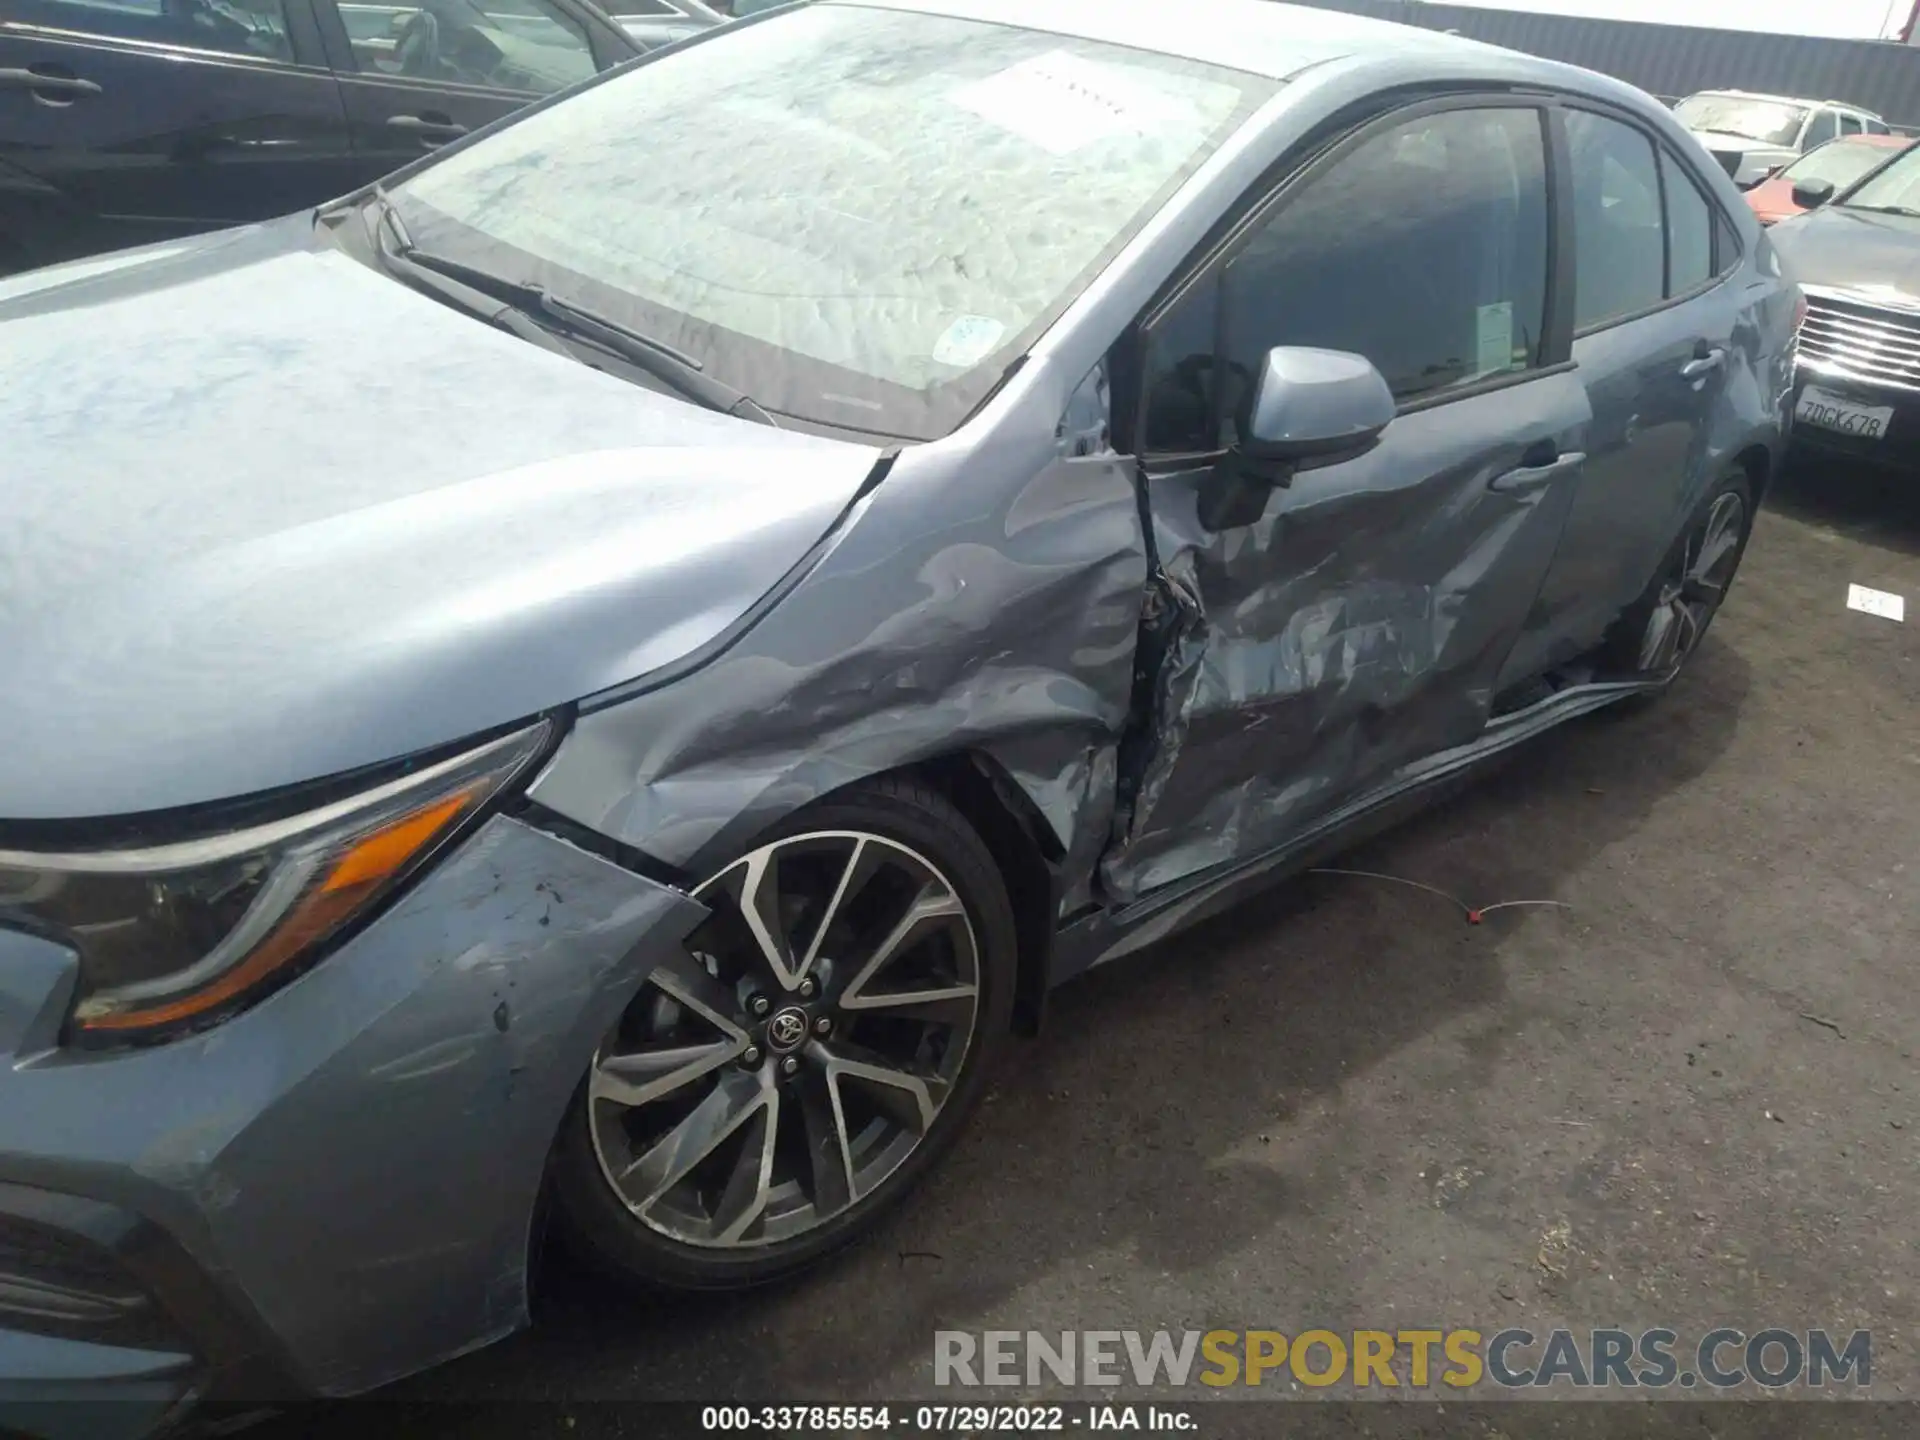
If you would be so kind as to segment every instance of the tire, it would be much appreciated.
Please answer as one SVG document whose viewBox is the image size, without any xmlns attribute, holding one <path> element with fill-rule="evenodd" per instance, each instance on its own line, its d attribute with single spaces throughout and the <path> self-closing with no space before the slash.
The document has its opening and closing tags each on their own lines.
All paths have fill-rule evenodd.
<svg viewBox="0 0 1920 1440">
<path fill-rule="evenodd" d="M 1644 703 L 1665 694 L 1700 645 L 1732 586 L 1750 536 L 1755 512 L 1751 483 L 1744 470 L 1732 469 L 1721 475 L 1690 517 L 1644 593 L 1620 615 L 1603 642 L 1600 654 L 1600 672 L 1610 678 L 1644 680 L 1658 685 L 1637 698 Z"/>
<path fill-rule="evenodd" d="M 871 1231 L 943 1156 L 974 1109 L 1010 1029 L 1016 969 L 1015 920 L 1001 875 L 980 836 L 945 798 L 911 779 L 866 781 L 790 816 L 694 890 L 714 911 L 677 958 L 651 975 L 594 1057 L 557 1139 L 550 1191 L 560 1235 L 596 1270 L 647 1289 L 722 1290 L 772 1283 L 812 1265 Z M 873 962 L 879 936 L 905 931 L 891 958 Z M 750 908 L 761 916 L 782 971 L 745 916 Z M 707 1157 L 682 1174 L 682 1166 L 705 1145 Z"/>
</svg>

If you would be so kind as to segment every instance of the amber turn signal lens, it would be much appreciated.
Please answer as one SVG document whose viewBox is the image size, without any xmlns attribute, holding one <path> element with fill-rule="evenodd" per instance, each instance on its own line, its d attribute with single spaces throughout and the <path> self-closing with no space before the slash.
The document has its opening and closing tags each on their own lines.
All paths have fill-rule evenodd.
<svg viewBox="0 0 1920 1440">
<path fill-rule="evenodd" d="M 263 980 L 323 940 L 390 883 L 399 878 L 424 851 L 483 796 L 487 785 L 477 782 L 471 787 L 401 815 L 358 837 L 336 855 L 281 920 L 244 959 L 205 988 L 158 1006 L 76 1018 L 76 1027 L 97 1034 L 175 1025 L 215 1010 L 258 986 Z"/>
</svg>

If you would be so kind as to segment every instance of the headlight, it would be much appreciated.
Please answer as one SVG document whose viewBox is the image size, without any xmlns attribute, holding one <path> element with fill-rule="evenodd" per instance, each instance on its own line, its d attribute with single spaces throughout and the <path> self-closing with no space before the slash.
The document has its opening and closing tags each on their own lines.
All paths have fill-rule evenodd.
<svg viewBox="0 0 1920 1440">
<path fill-rule="evenodd" d="M 80 979 L 69 1028 L 74 1039 L 112 1042 L 144 1038 L 218 1019 L 290 979 L 348 924 L 391 893 L 472 816 L 544 751 L 550 728 L 545 722 L 356 796 L 294 817 L 222 835 L 150 848 L 63 854 L 0 850 L 0 919 L 18 919 L 71 945 L 80 957 Z"/>
</svg>

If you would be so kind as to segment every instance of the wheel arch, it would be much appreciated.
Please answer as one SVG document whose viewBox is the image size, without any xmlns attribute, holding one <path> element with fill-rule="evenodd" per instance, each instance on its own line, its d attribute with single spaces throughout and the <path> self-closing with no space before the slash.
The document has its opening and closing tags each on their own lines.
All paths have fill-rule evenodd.
<svg viewBox="0 0 1920 1440">
<path fill-rule="evenodd" d="M 1776 467 L 1773 453 L 1765 444 L 1753 443 L 1733 456 L 1731 463 L 1745 472 L 1748 478 L 1756 509 L 1763 503 L 1765 494 Z"/>
<path fill-rule="evenodd" d="M 1017 977 L 1013 1016 L 1014 1032 L 1028 1037 L 1038 1033 L 1044 1015 L 1058 911 L 1059 872 L 1065 848 L 1033 800 L 998 760 L 981 751 L 963 749 L 906 767 L 906 773 L 916 774 L 957 808 L 985 841 L 1006 888 L 1014 912 L 1017 946 Z"/>
</svg>

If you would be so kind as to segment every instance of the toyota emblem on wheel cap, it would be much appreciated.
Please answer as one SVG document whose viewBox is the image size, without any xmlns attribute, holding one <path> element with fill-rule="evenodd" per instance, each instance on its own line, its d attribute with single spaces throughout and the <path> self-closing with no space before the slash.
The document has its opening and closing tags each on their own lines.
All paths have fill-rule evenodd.
<svg viewBox="0 0 1920 1440">
<path fill-rule="evenodd" d="M 805 1038 L 808 1028 L 805 1012 L 797 1008 L 788 1008 L 777 1013 L 767 1022 L 766 1041 L 769 1048 L 779 1053 L 785 1053 L 797 1047 Z"/>
</svg>

